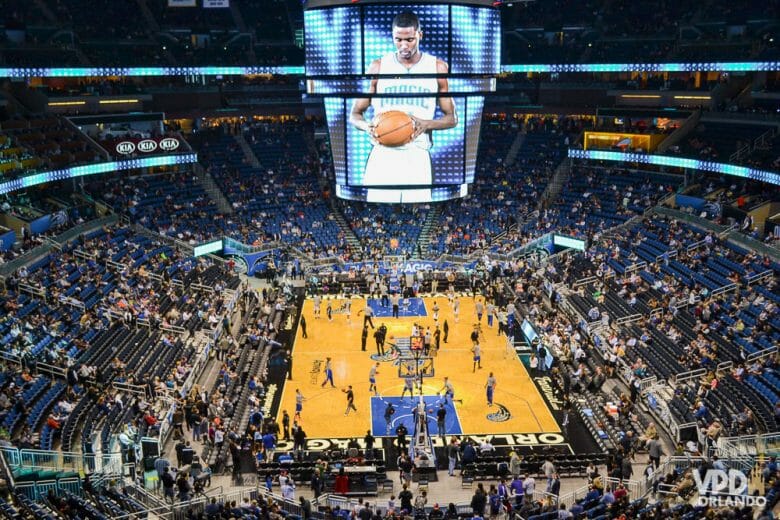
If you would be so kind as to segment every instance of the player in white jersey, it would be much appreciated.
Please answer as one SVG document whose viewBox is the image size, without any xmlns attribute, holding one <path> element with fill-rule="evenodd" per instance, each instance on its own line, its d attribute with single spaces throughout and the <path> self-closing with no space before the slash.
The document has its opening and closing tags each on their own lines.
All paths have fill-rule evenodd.
<svg viewBox="0 0 780 520">
<path fill-rule="evenodd" d="M 381 97 L 357 99 L 353 105 L 350 120 L 353 125 L 373 137 L 373 125 L 363 117 L 369 107 L 373 106 L 375 115 L 391 110 L 397 110 L 409 113 L 415 126 L 412 142 L 400 147 L 386 147 L 375 142 L 366 164 L 363 180 L 364 186 L 415 185 L 433 185 L 433 177 L 429 150 L 432 146 L 431 131 L 452 128 L 458 123 L 454 103 L 451 97 L 438 97 L 434 95 L 448 92 L 448 80 L 442 77 L 411 77 L 415 75 L 447 74 L 449 66 L 443 61 L 419 50 L 422 33 L 417 15 L 409 10 L 395 16 L 392 26 L 392 37 L 397 50 L 373 61 L 368 70 L 368 74 L 394 74 L 404 77 L 372 79 L 368 93 L 385 94 L 420 94 L 422 97 Z M 437 103 L 443 114 L 442 118 L 434 119 Z"/>
</svg>

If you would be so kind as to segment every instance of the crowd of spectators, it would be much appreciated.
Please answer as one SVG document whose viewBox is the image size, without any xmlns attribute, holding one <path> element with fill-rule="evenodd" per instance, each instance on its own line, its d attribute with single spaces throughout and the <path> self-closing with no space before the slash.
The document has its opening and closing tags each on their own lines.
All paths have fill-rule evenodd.
<svg viewBox="0 0 780 520">
<path fill-rule="evenodd" d="M 229 8 L 215 8 L 171 6 L 166 0 L 146 0 L 143 10 L 131 2 L 118 7 L 104 0 L 89 6 L 78 0 L 45 0 L 32 6 L 13 1 L 4 24 L 7 29 L 23 31 L 23 40 L 18 44 L 18 37 L 2 43 L 0 62 L 11 65 L 90 65 L 94 66 L 147 65 L 163 60 L 171 65 L 303 65 L 304 55 L 294 40 L 303 20 L 300 3 L 283 0 L 245 2 Z M 619 63 L 695 61 L 739 61 L 754 57 L 768 60 L 774 50 L 770 31 L 755 31 L 759 20 L 774 21 L 775 8 L 734 13 L 731 7 L 720 1 L 705 9 L 688 0 L 681 2 L 665 1 L 653 8 L 628 3 L 592 0 L 573 7 L 558 0 L 544 5 L 523 3 L 504 4 L 502 16 L 505 54 L 511 63 Z M 63 31 L 72 31 L 71 39 L 54 38 Z M 101 15 L 110 11 L 110 20 Z"/>
<path fill-rule="evenodd" d="M 41 116 L 39 117 L 14 117 L 0 122 L 0 180 L 9 180 L 33 171 L 57 169 L 97 161 L 101 152 L 95 147 L 79 132 L 62 119 L 54 116 Z"/>
<path fill-rule="evenodd" d="M 250 245 L 260 246 L 270 241 L 278 241 L 293 246 L 314 258 L 341 256 L 347 251 L 346 237 L 336 223 L 327 201 L 327 196 L 318 183 L 319 167 L 318 159 L 309 152 L 304 132 L 311 132 L 306 122 L 295 121 L 265 121 L 244 124 L 240 131 L 260 164 L 252 165 L 232 135 L 222 127 L 202 134 L 198 144 L 201 157 L 205 159 L 208 172 L 212 175 L 236 213 L 227 216 L 231 221 L 225 227 L 231 237 Z"/>
</svg>

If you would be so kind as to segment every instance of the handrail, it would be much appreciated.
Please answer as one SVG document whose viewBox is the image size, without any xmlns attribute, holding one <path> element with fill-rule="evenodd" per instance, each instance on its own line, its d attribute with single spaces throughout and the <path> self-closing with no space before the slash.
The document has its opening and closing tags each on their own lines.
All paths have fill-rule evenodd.
<svg viewBox="0 0 780 520">
<path fill-rule="evenodd" d="M 66 370 L 60 367 L 59 367 L 44 363 L 38 363 L 36 366 L 39 371 L 46 373 L 54 377 L 62 378 L 64 379 L 66 375 Z"/>
<path fill-rule="evenodd" d="M 675 385 L 691 380 L 703 377 L 707 374 L 707 370 L 704 368 L 700 368 L 692 370 L 673 375 L 671 378 L 672 382 Z"/>
<path fill-rule="evenodd" d="M 771 357 L 777 354 L 779 346 L 774 346 L 763 350 L 755 352 L 747 356 L 746 362 L 750 363 L 770 357 Z"/>
<path fill-rule="evenodd" d="M 115 381 L 114 380 L 111 384 L 113 388 L 125 392 L 144 397 L 146 396 L 146 387 L 144 386 L 136 385 Z"/>
<path fill-rule="evenodd" d="M 747 278 L 748 285 L 751 285 L 755 283 L 760 282 L 767 280 L 771 280 L 774 276 L 774 271 L 770 269 L 765 271 L 764 271 Z"/>
</svg>

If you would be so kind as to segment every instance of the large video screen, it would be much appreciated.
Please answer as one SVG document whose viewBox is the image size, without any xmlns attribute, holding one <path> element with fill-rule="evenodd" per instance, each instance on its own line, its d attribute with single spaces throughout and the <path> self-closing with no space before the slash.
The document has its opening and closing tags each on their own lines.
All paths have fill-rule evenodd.
<svg viewBox="0 0 780 520">
<path fill-rule="evenodd" d="M 374 5 L 354 5 L 308 10 L 304 12 L 305 34 L 306 72 L 307 77 L 357 75 L 368 74 L 373 61 L 397 52 L 393 32 L 393 21 L 400 12 L 412 12 L 418 17 L 421 36 L 419 46 L 422 51 L 446 63 L 451 74 L 498 74 L 500 65 L 500 14 L 497 9 L 473 6 L 444 4 L 393 3 Z"/>
<path fill-rule="evenodd" d="M 484 96 L 452 97 L 457 120 L 454 126 L 446 129 L 431 131 L 429 135 L 400 147 L 385 147 L 376 143 L 371 134 L 360 129 L 351 123 L 350 119 L 356 102 L 354 98 L 330 97 L 324 99 L 337 184 L 359 187 L 380 187 L 401 186 L 406 187 L 426 185 L 440 186 L 473 183 L 481 117 L 484 104 Z M 391 102 L 400 101 L 404 102 L 424 100 L 428 104 L 436 104 L 435 98 L 386 98 Z M 378 109 L 371 105 L 364 115 L 365 120 L 373 121 Z M 433 119 L 441 117 L 441 110 L 437 107 Z"/>
<path fill-rule="evenodd" d="M 495 91 L 495 78 L 500 64 L 500 19 L 497 9 L 469 5 L 397 3 L 365 4 L 305 10 L 307 94 L 323 97 L 330 138 L 338 197 L 389 202 L 422 202 L 463 196 L 473 181 L 481 117 L 486 93 Z M 401 142 L 390 143 L 380 137 L 379 122 L 392 112 L 402 112 L 407 132 Z"/>
</svg>

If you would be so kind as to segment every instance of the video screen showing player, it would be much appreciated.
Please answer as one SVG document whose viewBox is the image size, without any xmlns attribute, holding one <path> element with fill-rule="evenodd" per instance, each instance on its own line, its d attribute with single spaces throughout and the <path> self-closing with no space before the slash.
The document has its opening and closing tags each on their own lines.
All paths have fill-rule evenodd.
<svg viewBox="0 0 780 520">
<path fill-rule="evenodd" d="M 409 186 L 434 184 L 434 177 L 430 151 L 434 143 L 434 131 L 454 128 L 458 123 L 455 104 L 451 97 L 445 95 L 449 90 L 448 79 L 432 75 L 448 74 L 448 63 L 421 50 L 420 45 L 423 35 L 420 19 L 414 11 L 402 11 L 392 19 L 392 38 L 396 50 L 374 60 L 367 71 L 369 75 L 382 75 L 371 80 L 368 93 L 383 96 L 360 98 L 354 102 L 350 116 L 350 123 L 356 128 L 369 134 L 373 145 L 366 162 L 362 180 L 362 186 Z M 393 146 L 382 144 L 383 134 L 377 133 L 377 121 L 382 120 L 382 115 L 391 111 L 406 113 L 411 120 L 412 126 L 408 140 Z M 369 108 L 373 108 L 374 118 L 369 122 L 365 116 Z M 419 95 L 419 97 L 392 97 L 393 94 Z M 438 107 L 441 117 L 436 117 Z M 386 78 L 385 74 L 397 77 Z"/>
</svg>

